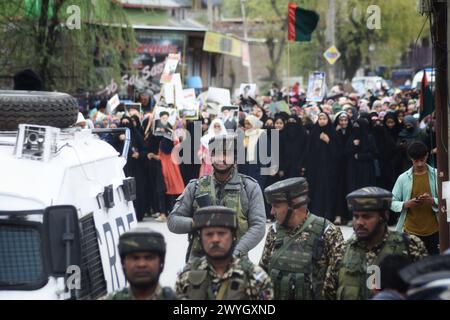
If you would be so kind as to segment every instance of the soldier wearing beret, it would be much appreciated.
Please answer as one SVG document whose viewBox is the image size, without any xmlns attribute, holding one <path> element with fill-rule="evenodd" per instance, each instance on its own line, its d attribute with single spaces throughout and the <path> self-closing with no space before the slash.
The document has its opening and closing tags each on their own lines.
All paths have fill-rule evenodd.
<svg viewBox="0 0 450 320">
<path fill-rule="evenodd" d="M 166 246 L 163 235 L 147 228 L 135 228 L 121 235 L 118 247 L 126 280 L 129 282 L 129 287 L 108 296 L 106 299 L 111 300 L 173 300 L 177 297 L 170 287 L 161 287 L 159 284 L 159 277 L 163 270 L 165 260 Z"/>
<path fill-rule="evenodd" d="M 418 237 L 388 230 L 387 225 L 392 197 L 391 192 L 377 187 L 365 187 L 347 195 L 348 208 L 353 214 L 353 223 L 354 235 L 346 242 L 345 253 L 342 259 L 333 271 L 333 275 L 325 285 L 326 289 L 337 288 L 336 299 L 355 300 L 371 299 L 376 289 L 380 289 L 379 276 L 377 272 L 379 264 L 385 256 L 394 254 L 399 255 L 408 255 L 412 261 L 416 261 L 427 255 L 425 246 Z"/>
<path fill-rule="evenodd" d="M 264 192 L 267 200 L 272 206 L 272 212 L 275 216 L 276 221 L 268 233 L 262 258 L 260 264 L 270 275 L 274 288 L 275 299 L 286 300 L 299 300 L 324 299 L 323 284 L 326 278 L 331 275 L 329 271 L 343 253 L 344 240 L 341 231 L 329 221 L 313 214 L 307 209 L 308 199 L 308 184 L 305 178 L 291 178 L 276 183 L 266 188 Z"/>
<path fill-rule="evenodd" d="M 210 206 L 199 209 L 194 216 L 194 229 L 198 234 L 201 246 L 206 255 L 188 264 L 180 275 L 176 283 L 176 291 L 181 297 L 196 300 L 268 300 L 273 298 L 272 284 L 269 277 L 263 269 L 251 263 L 247 257 L 236 257 L 232 255 L 236 241 L 237 220 L 235 212 L 229 208 L 217 206 Z"/>
</svg>

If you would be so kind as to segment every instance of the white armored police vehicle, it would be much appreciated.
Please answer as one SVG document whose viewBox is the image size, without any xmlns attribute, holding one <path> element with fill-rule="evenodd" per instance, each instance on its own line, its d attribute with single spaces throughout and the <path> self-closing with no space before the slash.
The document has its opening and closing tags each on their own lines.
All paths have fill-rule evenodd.
<svg viewBox="0 0 450 320">
<path fill-rule="evenodd" d="M 78 107 L 75 98 L 63 93 L 12 91 L 0 91 L 0 299 L 95 299 L 126 286 L 117 247 L 119 235 L 135 226 L 137 222 L 133 205 L 136 190 L 134 178 L 126 178 L 123 171 L 128 152 L 129 138 L 128 129 L 84 129 L 73 127 L 77 119 Z M 98 137 L 99 132 L 112 134 L 116 130 L 126 134 L 122 156 L 109 144 Z"/>
</svg>

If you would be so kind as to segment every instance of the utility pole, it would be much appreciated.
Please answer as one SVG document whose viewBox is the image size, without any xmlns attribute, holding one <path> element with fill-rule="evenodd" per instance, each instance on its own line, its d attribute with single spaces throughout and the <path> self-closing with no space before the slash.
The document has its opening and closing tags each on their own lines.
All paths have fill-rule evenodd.
<svg viewBox="0 0 450 320">
<path fill-rule="evenodd" d="M 207 3 L 207 8 L 208 20 L 209 24 L 208 25 L 210 31 L 214 30 L 213 29 L 213 22 L 214 18 L 213 11 L 213 0 L 208 0 Z"/>
<path fill-rule="evenodd" d="M 446 202 L 443 198 L 442 189 L 442 182 L 449 180 L 448 141 L 448 87 L 447 58 L 449 53 L 447 51 L 447 40 L 449 33 L 447 22 L 447 17 L 450 13 L 447 7 L 447 3 L 443 1 L 434 0 L 432 4 L 434 7 L 436 14 L 434 18 L 435 23 L 432 27 L 432 32 L 437 43 L 434 44 L 435 59 L 436 63 L 435 88 L 436 118 L 436 139 L 437 153 L 438 193 L 439 225 L 440 247 L 441 253 L 450 247 L 449 228 L 449 224 L 447 221 L 447 215 Z"/>
<path fill-rule="evenodd" d="M 248 60 L 248 69 L 247 67 L 248 75 L 248 81 L 249 83 L 253 83 L 252 73 L 251 62 L 250 45 L 248 40 L 247 25 L 246 15 L 245 6 L 245 0 L 241 0 L 241 9 L 243 21 L 244 39 L 248 46 L 248 51 L 249 55 Z"/>
<path fill-rule="evenodd" d="M 333 45 L 335 44 L 335 29 L 336 7 L 336 0 L 328 0 L 327 24 L 326 29 L 326 39 L 327 49 Z M 328 64 L 328 73 L 327 71 L 330 86 L 334 85 L 335 77 L 335 65 Z"/>
</svg>

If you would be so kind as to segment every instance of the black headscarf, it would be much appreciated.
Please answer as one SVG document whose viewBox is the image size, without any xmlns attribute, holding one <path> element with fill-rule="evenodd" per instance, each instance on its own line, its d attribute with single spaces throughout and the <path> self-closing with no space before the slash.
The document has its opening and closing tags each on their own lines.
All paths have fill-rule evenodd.
<svg viewBox="0 0 450 320">
<path fill-rule="evenodd" d="M 389 112 L 384 116 L 383 123 L 383 124 L 386 129 L 386 130 L 394 140 L 395 141 L 397 140 L 399 133 L 401 129 L 396 113 Z M 395 123 L 394 127 L 391 130 L 386 124 L 386 123 L 388 119 L 392 119 Z"/>
<path fill-rule="evenodd" d="M 136 123 L 136 126 L 135 126 L 138 132 L 140 132 L 142 134 L 144 133 L 141 123 L 140 119 L 137 115 L 133 115 L 132 117 L 131 115 L 131 119 Z"/>
<path fill-rule="evenodd" d="M 330 118 L 328 114 L 324 112 L 320 112 L 318 115 L 318 119 L 321 115 L 325 115 L 327 117 L 328 121 L 327 125 L 326 125 L 322 127 L 320 126 L 318 120 L 317 121 L 314 125 L 311 134 L 311 141 L 315 138 L 319 138 L 319 137 L 321 133 L 326 133 L 329 137 L 334 136 L 334 131 L 332 123 Z"/>
</svg>

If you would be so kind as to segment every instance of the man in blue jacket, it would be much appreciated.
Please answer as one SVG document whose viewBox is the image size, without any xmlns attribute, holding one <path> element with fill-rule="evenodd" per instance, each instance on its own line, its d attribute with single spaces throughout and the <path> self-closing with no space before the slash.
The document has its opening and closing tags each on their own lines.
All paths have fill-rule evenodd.
<svg viewBox="0 0 450 320">
<path fill-rule="evenodd" d="M 391 210 L 395 212 L 401 213 L 396 229 L 419 237 L 424 243 L 430 255 L 439 254 L 439 236 L 438 211 L 438 198 L 436 169 L 426 164 L 429 155 L 427 147 L 422 142 L 414 142 L 408 148 L 407 153 L 413 164 L 412 168 L 400 175 L 397 180 L 393 189 L 393 198 L 391 206 Z"/>
</svg>

